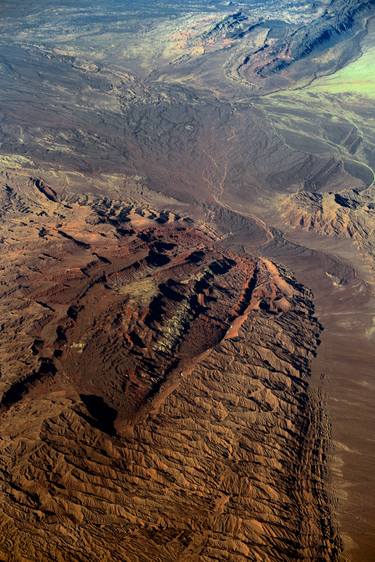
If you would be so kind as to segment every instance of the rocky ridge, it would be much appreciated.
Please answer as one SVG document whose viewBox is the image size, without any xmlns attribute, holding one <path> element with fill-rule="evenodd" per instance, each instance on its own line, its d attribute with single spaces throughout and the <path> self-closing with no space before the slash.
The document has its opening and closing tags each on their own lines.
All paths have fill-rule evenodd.
<svg viewBox="0 0 375 562">
<path fill-rule="evenodd" d="M 3 559 L 55 560 L 233 560 L 336 560 L 339 550 L 326 483 L 327 426 L 318 400 L 309 389 L 310 362 L 318 346 L 321 327 L 316 319 L 310 293 L 270 260 L 221 250 L 213 231 L 171 212 L 96 196 L 64 196 L 39 178 L 8 174 L 3 178 L 1 242 L 5 258 L 0 272 L 2 325 L 1 330 L 1 513 L 0 553 Z"/>
</svg>

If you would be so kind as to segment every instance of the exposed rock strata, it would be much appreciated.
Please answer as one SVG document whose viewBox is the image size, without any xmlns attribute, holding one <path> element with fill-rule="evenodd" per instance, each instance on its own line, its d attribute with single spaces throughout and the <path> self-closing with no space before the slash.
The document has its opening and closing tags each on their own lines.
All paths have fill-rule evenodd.
<svg viewBox="0 0 375 562">
<path fill-rule="evenodd" d="M 170 213 L 102 198 L 63 198 L 41 180 L 8 177 L 2 188 L 2 207 L 1 334 L 1 513 L 0 554 L 4 560 L 127 560 L 131 561 L 220 560 L 336 560 L 338 547 L 325 485 L 325 453 L 327 435 L 318 404 L 309 391 L 309 364 L 318 344 L 321 327 L 315 317 L 310 293 L 270 260 L 220 251 L 214 239 L 188 219 Z"/>
</svg>

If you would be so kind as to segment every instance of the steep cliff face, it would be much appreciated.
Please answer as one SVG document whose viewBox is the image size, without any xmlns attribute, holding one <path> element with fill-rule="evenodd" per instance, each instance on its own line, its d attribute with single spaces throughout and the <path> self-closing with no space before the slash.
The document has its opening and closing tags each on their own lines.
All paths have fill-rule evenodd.
<svg viewBox="0 0 375 562">
<path fill-rule="evenodd" d="M 4 259 L 1 272 L 2 356 L 1 387 L 1 513 L 0 551 L 5 560 L 11 551 L 16 559 L 41 560 L 237 560 L 336 560 L 339 551 L 325 484 L 326 427 L 317 398 L 309 390 L 310 362 L 318 346 L 321 327 L 315 317 L 311 296 L 290 274 L 267 259 L 220 251 L 214 231 L 168 211 L 97 197 L 64 197 L 42 180 L 8 176 L 2 187 L 2 243 Z"/>
</svg>

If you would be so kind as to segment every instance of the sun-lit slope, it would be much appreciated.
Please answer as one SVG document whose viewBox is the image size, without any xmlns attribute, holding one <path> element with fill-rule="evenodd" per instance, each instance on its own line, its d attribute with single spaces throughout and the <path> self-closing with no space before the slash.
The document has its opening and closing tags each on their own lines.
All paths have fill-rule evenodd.
<svg viewBox="0 0 375 562">
<path fill-rule="evenodd" d="M 335 238 L 352 240 L 364 257 L 371 269 L 375 270 L 375 216 L 374 189 L 361 193 L 356 190 L 343 191 L 339 194 L 329 193 L 312 193 L 301 192 L 288 196 L 281 197 L 279 202 L 284 218 L 292 227 Z"/>
</svg>

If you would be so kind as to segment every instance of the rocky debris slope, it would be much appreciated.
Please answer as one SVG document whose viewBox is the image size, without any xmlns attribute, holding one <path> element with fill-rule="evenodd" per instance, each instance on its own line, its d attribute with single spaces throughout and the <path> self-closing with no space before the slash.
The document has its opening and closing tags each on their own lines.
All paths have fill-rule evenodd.
<svg viewBox="0 0 375 562">
<path fill-rule="evenodd" d="M 5 175 L 1 189 L 2 221 L 0 235 L 3 259 L 0 273 L 1 349 L 0 452 L 1 507 L 0 557 L 5 560 L 147 561 L 204 560 L 337 560 L 339 549 L 326 488 L 327 426 L 318 400 L 309 389 L 310 362 L 318 346 L 321 327 L 315 317 L 310 293 L 270 260 L 222 251 L 213 235 L 184 216 L 101 197 L 75 196 L 64 198 L 41 179 Z"/>
</svg>

